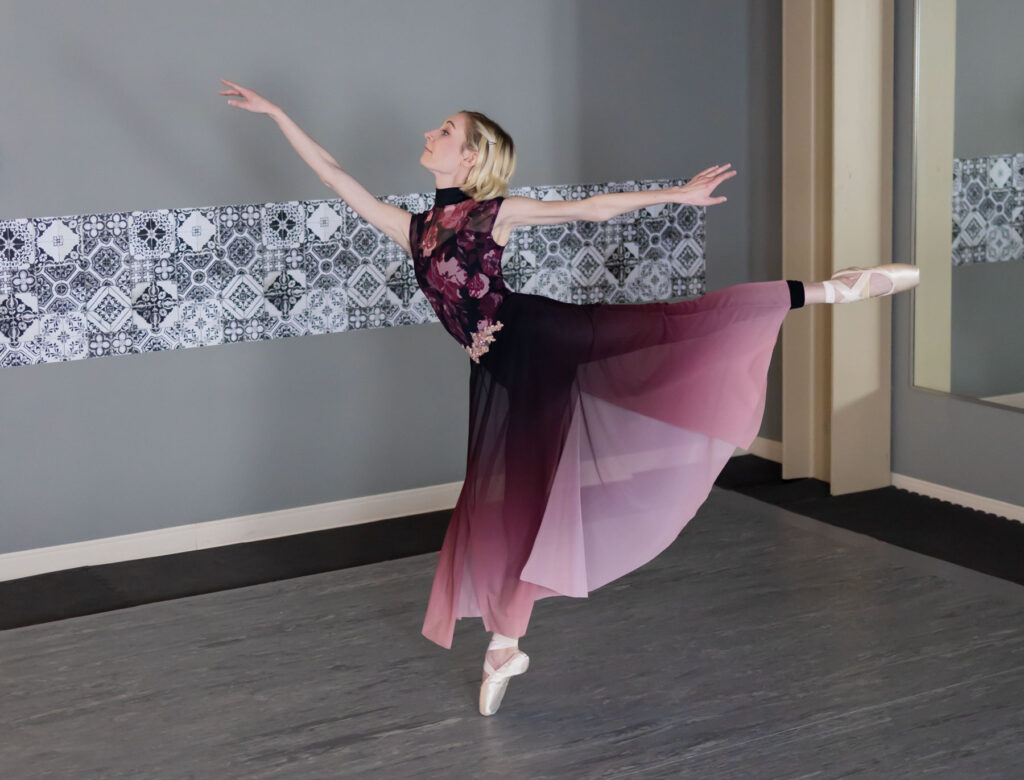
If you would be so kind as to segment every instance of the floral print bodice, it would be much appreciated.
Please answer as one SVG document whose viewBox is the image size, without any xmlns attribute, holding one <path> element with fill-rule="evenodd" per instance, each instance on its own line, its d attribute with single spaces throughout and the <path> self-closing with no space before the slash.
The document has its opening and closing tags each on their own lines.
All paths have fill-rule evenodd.
<svg viewBox="0 0 1024 780">
<path fill-rule="evenodd" d="M 500 260 L 504 247 L 494 242 L 492 230 L 503 197 L 477 202 L 456 187 L 436 189 L 434 206 L 427 211 L 411 215 L 410 244 L 417 282 L 448 332 L 463 346 L 476 363 L 503 325 L 494 318 L 498 307 L 511 292 L 502 277 Z"/>
</svg>

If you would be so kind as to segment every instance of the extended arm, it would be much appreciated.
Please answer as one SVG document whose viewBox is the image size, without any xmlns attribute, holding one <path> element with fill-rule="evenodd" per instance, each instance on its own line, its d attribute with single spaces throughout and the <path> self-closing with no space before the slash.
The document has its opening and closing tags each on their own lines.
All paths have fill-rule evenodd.
<svg viewBox="0 0 1024 780">
<path fill-rule="evenodd" d="M 275 106 L 270 113 L 288 140 L 300 155 L 314 170 L 325 185 L 337 193 L 361 217 L 376 227 L 401 246 L 404 251 L 411 256 L 409 237 L 411 216 L 408 211 L 379 200 L 348 173 L 343 170 L 335 159 L 300 128 L 283 110 Z"/>
<path fill-rule="evenodd" d="M 245 101 L 229 101 L 229 105 L 237 106 L 255 113 L 265 113 L 273 118 L 289 141 L 303 159 L 318 175 L 323 183 L 337 193 L 357 214 L 397 243 L 410 255 L 409 233 L 411 214 L 405 210 L 379 200 L 342 169 L 335 159 L 309 136 L 281 109 L 253 91 L 224 79 L 220 79 L 232 89 L 221 90 L 219 94 L 243 97 Z"/>
<path fill-rule="evenodd" d="M 641 191 L 598 194 L 579 201 L 542 201 L 530 198 L 510 197 L 503 201 L 495 225 L 495 232 L 505 232 L 520 226 L 551 224 L 572 221 L 606 221 L 612 217 L 648 206 L 668 202 L 704 206 L 725 202 L 725 197 L 710 197 L 710 193 L 723 181 L 735 175 L 737 171 L 728 171 L 729 165 L 711 167 L 696 175 L 683 186 Z"/>
</svg>

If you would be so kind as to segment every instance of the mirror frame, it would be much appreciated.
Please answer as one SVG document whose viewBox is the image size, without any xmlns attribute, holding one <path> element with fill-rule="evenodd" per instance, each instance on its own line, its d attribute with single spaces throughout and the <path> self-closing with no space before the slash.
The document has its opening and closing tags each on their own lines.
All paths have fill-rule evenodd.
<svg viewBox="0 0 1024 780">
<path fill-rule="evenodd" d="M 921 5 L 924 0 L 914 0 L 913 98 L 912 143 L 911 147 L 912 161 L 910 250 L 910 258 L 913 265 L 919 266 L 917 254 L 919 226 L 918 205 L 920 108 L 921 23 Z M 915 371 L 916 363 L 915 354 L 917 338 L 916 330 L 917 292 L 915 288 L 910 303 L 911 307 L 909 335 L 910 349 L 908 364 L 909 384 L 912 389 L 945 397 L 950 397 L 977 404 L 1024 414 L 1024 408 L 957 393 L 927 387 L 915 383 Z"/>
</svg>

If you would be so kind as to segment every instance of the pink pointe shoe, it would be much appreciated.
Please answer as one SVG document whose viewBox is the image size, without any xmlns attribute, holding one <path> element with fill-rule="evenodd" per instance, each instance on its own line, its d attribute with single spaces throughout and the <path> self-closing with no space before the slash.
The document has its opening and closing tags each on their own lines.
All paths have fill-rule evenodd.
<svg viewBox="0 0 1024 780">
<path fill-rule="evenodd" d="M 529 664 L 529 658 L 523 651 L 518 651 L 496 669 L 485 658 L 484 671 L 489 676 L 482 682 L 479 698 L 479 708 L 481 715 L 489 716 L 497 712 L 506 691 L 510 677 L 524 673 L 527 669 Z M 489 649 L 494 649 L 499 645 L 505 647 L 517 647 L 517 644 L 505 644 L 493 640 Z"/>
<path fill-rule="evenodd" d="M 915 265 L 896 263 L 867 268 L 855 267 L 843 269 L 833 274 L 830 280 L 822 282 L 825 292 L 826 303 L 844 303 L 891 295 L 918 286 L 920 279 L 920 269 Z M 881 275 L 889 281 L 891 287 L 886 292 L 871 294 L 870 289 L 871 274 Z M 857 271 L 861 272 L 852 286 L 846 281 L 836 278 L 841 275 L 847 275 Z"/>
</svg>

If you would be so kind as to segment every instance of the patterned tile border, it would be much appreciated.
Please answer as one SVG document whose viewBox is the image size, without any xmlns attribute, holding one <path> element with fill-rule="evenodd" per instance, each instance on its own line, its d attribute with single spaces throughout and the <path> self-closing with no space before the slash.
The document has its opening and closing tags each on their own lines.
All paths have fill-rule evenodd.
<svg viewBox="0 0 1024 780">
<path fill-rule="evenodd" d="M 1024 259 L 1024 154 L 1015 154 L 953 160 L 953 206 L 952 261 L 954 266 L 987 262 L 1003 262 Z"/>
<path fill-rule="evenodd" d="M 414 279 L 412 261 L 398 245 L 356 214 L 343 200 L 331 199 L 27 219 L 0 220 L 0 368 L 26 365 L 439 321 Z M 514 230 L 501 262 L 509 288 L 573 302 L 635 303 L 706 292 L 704 257 L 706 209 L 661 203 L 602 222 L 576 222 Z M 580 199 L 599 193 L 655 189 L 684 184 L 683 178 L 596 184 L 511 188 L 510 194 L 547 200 Z M 417 214 L 433 206 L 433 192 L 385 196 L 382 200 Z"/>
</svg>

